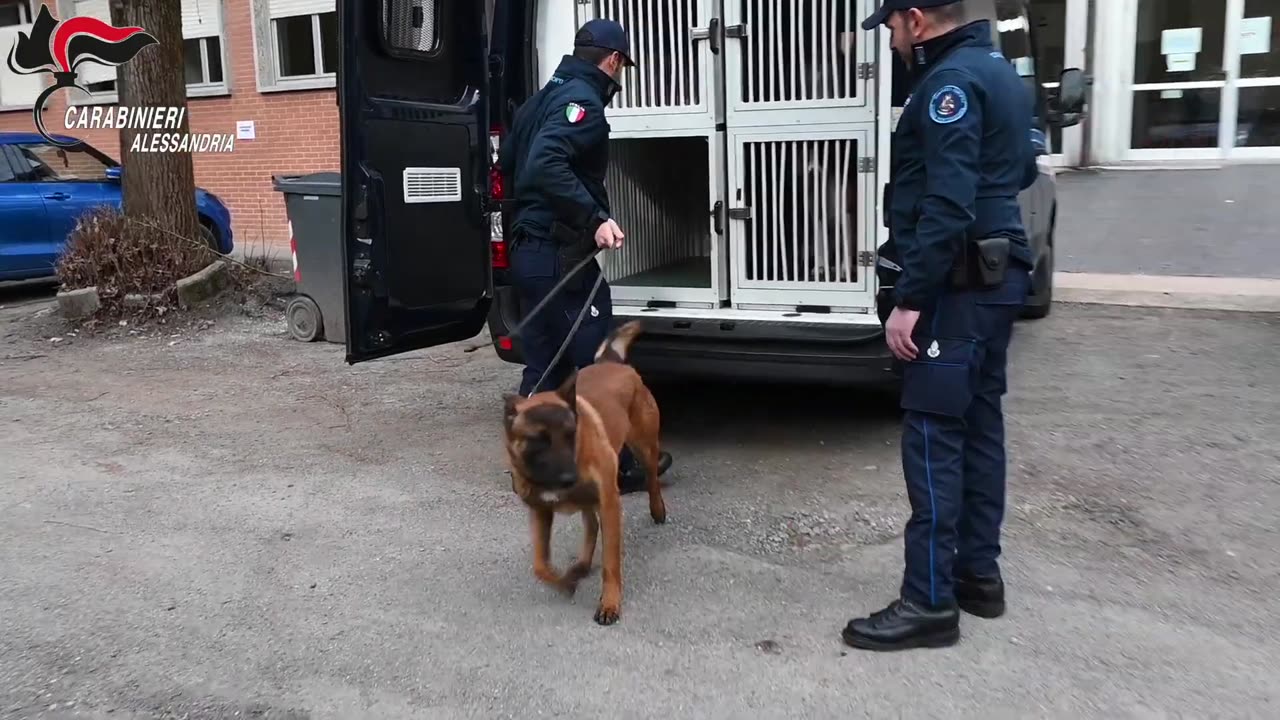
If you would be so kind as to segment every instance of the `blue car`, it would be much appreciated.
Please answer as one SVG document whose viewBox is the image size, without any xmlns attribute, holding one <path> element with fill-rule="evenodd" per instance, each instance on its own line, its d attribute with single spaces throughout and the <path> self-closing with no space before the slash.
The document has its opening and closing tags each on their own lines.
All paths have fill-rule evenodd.
<svg viewBox="0 0 1280 720">
<path fill-rule="evenodd" d="M 37 133 L 0 132 L 0 281 L 39 279 L 54 276 L 56 264 L 78 217 L 91 208 L 105 204 L 120 209 L 122 201 L 120 181 L 121 165 L 87 143 L 78 150 L 68 151 L 49 143 Z M 196 204 L 203 240 L 220 253 L 230 253 L 233 247 L 230 211 L 214 193 L 196 188 Z M 70 137 L 58 136 L 59 141 L 73 141 Z"/>
</svg>

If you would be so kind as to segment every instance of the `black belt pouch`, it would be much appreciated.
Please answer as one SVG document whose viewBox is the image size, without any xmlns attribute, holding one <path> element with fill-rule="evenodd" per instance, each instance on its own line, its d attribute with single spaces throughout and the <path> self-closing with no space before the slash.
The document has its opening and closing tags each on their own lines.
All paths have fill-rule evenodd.
<svg viewBox="0 0 1280 720">
<path fill-rule="evenodd" d="M 1003 284 L 1010 260 L 1011 242 L 1007 237 L 990 237 L 968 241 L 961 263 L 956 266 L 953 272 L 953 285 L 959 290 L 988 290 L 996 288 Z"/>
</svg>

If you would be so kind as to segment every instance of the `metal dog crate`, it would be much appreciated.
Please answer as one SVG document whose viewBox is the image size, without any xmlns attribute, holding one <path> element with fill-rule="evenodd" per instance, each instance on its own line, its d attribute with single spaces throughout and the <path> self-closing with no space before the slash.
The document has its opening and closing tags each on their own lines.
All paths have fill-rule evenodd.
<svg viewBox="0 0 1280 720">
<path fill-rule="evenodd" d="M 688 308 L 793 311 L 799 306 L 820 306 L 834 312 L 866 312 L 874 306 L 872 274 L 876 229 L 877 82 L 874 71 L 876 37 L 858 25 L 874 8 L 874 0 L 544 0 L 538 4 L 538 76 L 548 79 L 578 25 L 596 16 L 619 20 L 629 33 L 637 66 L 624 70 L 622 89 L 606 109 L 612 132 L 608 185 L 615 215 L 627 237 L 623 250 L 603 254 L 602 265 L 617 305 Z"/>
</svg>

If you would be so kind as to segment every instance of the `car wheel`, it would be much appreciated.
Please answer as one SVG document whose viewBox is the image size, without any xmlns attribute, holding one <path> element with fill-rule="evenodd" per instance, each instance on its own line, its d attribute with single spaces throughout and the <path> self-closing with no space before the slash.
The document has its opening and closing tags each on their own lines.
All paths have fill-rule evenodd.
<svg viewBox="0 0 1280 720">
<path fill-rule="evenodd" d="M 322 337 L 323 321 L 318 305 L 309 296 L 299 295 L 293 298 L 286 307 L 286 317 L 289 333 L 296 340 L 303 342 L 312 342 Z"/>
<path fill-rule="evenodd" d="M 1038 290 L 1037 296 L 1029 299 L 1022 312 L 1022 317 L 1030 319 L 1042 319 L 1050 314 L 1052 304 L 1054 275 L 1054 247 L 1051 241 L 1046 245 L 1045 254 L 1036 270 L 1035 285 Z"/>
</svg>

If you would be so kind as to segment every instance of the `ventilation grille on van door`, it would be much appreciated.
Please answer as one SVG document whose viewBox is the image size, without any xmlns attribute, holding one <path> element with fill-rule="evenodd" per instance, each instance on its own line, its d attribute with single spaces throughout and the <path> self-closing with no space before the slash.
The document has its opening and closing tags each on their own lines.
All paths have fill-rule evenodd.
<svg viewBox="0 0 1280 720">
<path fill-rule="evenodd" d="M 706 25 L 710 19 L 699 17 L 700 0 L 595 0 L 596 16 L 615 19 L 628 30 L 633 59 L 638 66 L 625 69 L 622 81 L 622 89 L 611 102 L 611 107 L 633 109 L 696 106 L 701 103 L 701 75 L 698 63 L 699 45 L 692 38 L 692 29 Z"/>
<path fill-rule="evenodd" d="M 855 25 L 861 20 L 856 9 L 861 5 L 849 0 L 738 0 L 749 33 L 740 47 L 743 85 L 742 96 L 746 103 L 787 103 L 817 100 L 843 100 L 857 98 L 855 43 L 861 40 L 870 40 L 873 36 L 860 31 Z"/>
<path fill-rule="evenodd" d="M 853 139 L 750 142 L 745 144 L 744 198 L 752 209 L 752 217 L 745 221 L 744 258 L 745 278 L 758 284 L 818 283 L 835 289 L 841 284 L 858 282 L 856 248 L 858 237 L 858 141 Z"/>
<path fill-rule="evenodd" d="M 461 170 L 457 168 L 432 168 L 413 167 L 404 169 L 404 203 L 418 203 L 458 202 L 462 199 L 461 180 Z"/>
</svg>

